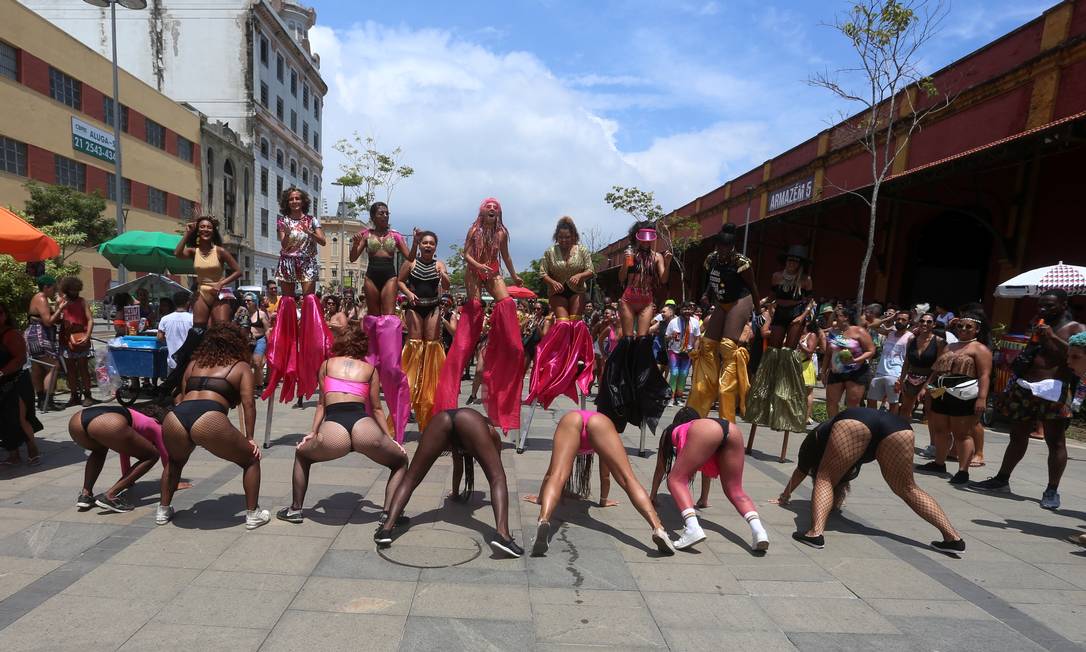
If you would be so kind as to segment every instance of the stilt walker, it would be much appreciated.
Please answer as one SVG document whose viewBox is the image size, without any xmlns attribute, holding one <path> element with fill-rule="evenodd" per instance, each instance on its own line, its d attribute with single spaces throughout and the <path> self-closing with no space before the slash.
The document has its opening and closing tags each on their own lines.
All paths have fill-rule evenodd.
<svg viewBox="0 0 1086 652">
<path fill-rule="evenodd" d="M 368 266 L 365 274 L 364 289 L 368 313 L 361 324 L 369 339 L 370 349 L 368 360 L 378 369 L 382 390 L 388 407 L 395 439 L 402 443 L 411 408 L 409 382 L 402 368 L 403 336 L 403 323 L 395 313 L 396 297 L 400 290 L 394 260 L 397 251 L 409 262 L 413 262 L 417 255 L 419 230 L 415 229 L 412 247 L 408 250 L 404 237 L 389 225 L 389 208 L 384 202 L 375 202 L 368 208 L 373 227 L 362 230 L 352 238 L 350 258 L 353 263 L 364 251 L 368 256 Z"/>
<path fill-rule="evenodd" d="M 423 231 L 416 234 L 419 254 L 414 261 L 407 261 L 400 268 L 398 278 L 400 289 L 408 299 L 404 313 L 408 331 L 408 340 L 402 351 L 402 367 L 410 387 L 411 407 L 414 411 L 420 432 L 424 431 L 432 416 L 434 402 L 440 371 L 446 359 L 445 351 L 440 336 L 441 321 L 440 294 L 450 286 L 446 265 L 434 256 L 438 242 L 437 235 L 429 231 Z"/>
<path fill-rule="evenodd" d="M 607 358 L 596 403 L 599 412 L 609 417 L 620 433 L 629 422 L 641 428 L 640 455 L 648 453 L 645 444 L 648 431 L 654 432 L 668 400 L 670 391 L 653 356 L 652 339 L 647 335 L 653 315 L 652 307 L 656 289 L 667 282 L 672 256 L 669 240 L 665 240 L 667 248 L 663 254 L 653 251 L 658 232 L 653 222 L 643 221 L 634 224 L 629 231 L 629 242 L 624 263 L 619 270 L 619 277 L 625 288 L 619 307 L 623 336 Z M 659 222 L 660 232 L 667 236 L 666 226 Z"/>
<path fill-rule="evenodd" d="M 500 272 L 500 260 L 504 262 L 514 285 L 521 285 L 508 250 L 509 234 L 502 222 L 501 206 L 497 199 L 487 198 L 480 206 L 478 217 L 468 232 L 464 250 L 464 258 L 468 268 L 465 278 L 467 297 L 451 348 L 441 370 L 433 409 L 434 413 L 457 408 L 463 371 L 478 343 L 483 325 L 482 289 L 486 289 L 495 299 L 490 320 L 491 325 L 483 363 L 484 405 L 492 422 L 507 434 L 520 427 L 520 410 L 524 363 L 523 348 L 514 300 L 509 295 Z"/>
<path fill-rule="evenodd" d="M 586 281 L 595 274 L 590 251 L 579 243 L 579 234 L 572 218 L 565 216 L 559 219 L 554 235 L 555 244 L 545 252 L 540 268 L 543 280 L 547 288 L 550 306 L 557 320 L 538 345 L 527 396 L 524 402 L 530 405 L 529 417 L 517 445 L 517 452 L 522 454 L 537 403 L 547 409 L 555 398 L 563 394 L 577 403 L 579 394 L 582 401 L 589 391 L 594 373 L 594 356 L 591 334 L 581 318 L 585 301 Z"/>
</svg>

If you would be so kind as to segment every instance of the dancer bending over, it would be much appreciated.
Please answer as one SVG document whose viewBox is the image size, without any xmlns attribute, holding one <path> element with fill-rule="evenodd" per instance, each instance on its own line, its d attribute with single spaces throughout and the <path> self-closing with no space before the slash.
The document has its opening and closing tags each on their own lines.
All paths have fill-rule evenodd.
<svg viewBox="0 0 1086 652">
<path fill-rule="evenodd" d="M 319 369 L 320 397 L 314 417 L 312 429 L 296 447 L 293 475 L 293 497 L 291 505 L 278 511 L 277 519 L 300 524 L 303 519 L 302 509 L 309 481 L 310 468 L 314 463 L 340 459 L 354 450 L 389 468 L 390 474 L 385 491 L 385 502 L 381 522 L 386 518 L 388 505 L 407 468 L 408 458 L 402 447 L 390 438 L 379 400 L 380 388 L 375 368 L 366 361 L 368 338 L 360 330 L 352 330 L 334 343 L 331 357 Z"/>
<path fill-rule="evenodd" d="M 150 416 L 153 404 L 146 404 L 139 409 L 116 406 L 96 406 L 79 410 L 69 419 L 68 432 L 74 442 L 90 452 L 85 466 L 83 487 L 75 503 L 81 512 L 96 506 L 109 511 L 120 513 L 132 511 L 134 507 L 121 496 L 161 458 L 164 469 L 170 461 L 165 447 L 160 421 Z M 105 493 L 94 495 L 93 487 L 103 468 L 107 455 L 112 449 L 121 455 L 122 476 Z M 136 465 L 130 464 L 129 457 L 136 457 Z"/>
<path fill-rule="evenodd" d="M 831 420 L 822 423 L 808 434 L 799 451 L 797 467 L 777 501 L 781 505 L 787 503 L 793 490 L 809 475 L 814 478 L 814 491 L 812 497 L 812 525 L 806 533 L 794 532 L 793 539 L 820 550 L 824 545 L 824 528 L 832 507 L 840 507 L 848 490 L 848 483 L 858 475 L 862 464 L 876 460 L 888 485 L 915 513 L 938 529 L 944 540 L 931 542 L 932 547 L 942 552 L 964 554 L 965 544 L 936 500 L 916 485 L 913 475 L 914 434 L 908 422 L 895 415 L 864 407 L 854 407 L 840 412 Z"/>
<path fill-rule="evenodd" d="M 551 530 L 550 520 L 561 496 L 562 490 L 570 478 L 578 452 L 592 450 L 599 454 L 601 462 L 628 496 L 634 506 L 650 525 L 652 540 L 662 554 L 673 555 L 675 550 L 647 494 L 634 475 L 621 439 L 614 425 L 605 415 L 586 410 L 577 410 L 568 413 L 560 420 L 554 434 L 551 460 L 539 493 L 540 509 L 535 540 L 532 547 L 532 556 L 544 556 L 548 549 Z"/>
<path fill-rule="evenodd" d="M 156 512 L 156 523 L 163 526 L 173 518 L 172 496 L 177 489 L 183 469 L 196 445 L 201 446 L 216 456 L 242 467 L 246 507 L 246 528 L 252 530 L 270 521 L 269 511 L 258 508 L 260 477 L 260 450 L 253 440 L 255 421 L 255 402 L 253 390 L 253 375 L 249 363 L 247 334 L 237 325 L 227 322 L 212 325 L 193 354 L 182 381 L 180 401 L 163 421 L 164 440 L 170 461 L 162 473 L 161 500 Z M 240 403 L 243 409 L 245 435 L 235 428 L 227 412 Z"/>
<path fill-rule="evenodd" d="M 742 481 L 745 452 L 741 431 L 736 424 L 717 419 L 700 419 L 693 408 L 683 407 L 676 415 L 672 423 L 661 436 L 657 464 L 652 483 L 651 500 L 655 503 L 661 481 L 666 474 L 668 488 L 685 522 L 684 532 L 674 546 L 679 549 L 688 548 L 704 540 L 706 536 L 698 521 L 690 486 L 695 473 L 700 471 L 705 479 L 719 477 L 725 494 L 739 513 L 749 523 L 752 534 L 752 549 L 765 552 L 769 546 L 768 537 L 753 503 L 743 488 Z"/>
<path fill-rule="evenodd" d="M 500 459 L 501 439 L 494 427 L 486 417 L 470 408 L 437 412 L 423 433 L 409 468 L 396 488 L 387 510 L 388 516 L 374 533 L 374 541 L 380 548 L 391 545 L 393 527 L 401 516 L 414 491 L 424 478 L 436 460 L 446 451 L 464 459 L 465 490 L 459 492 L 459 479 L 454 477 L 454 497 L 466 500 L 473 490 L 473 460 L 478 460 L 490 485 L 492 507 L 495 515 L 497 536 L 488 542 L 494 551 L 521 558 L 524 551 L 513 539 L 508 526 L 508 492 L 505 472 Z"/>
</svg>

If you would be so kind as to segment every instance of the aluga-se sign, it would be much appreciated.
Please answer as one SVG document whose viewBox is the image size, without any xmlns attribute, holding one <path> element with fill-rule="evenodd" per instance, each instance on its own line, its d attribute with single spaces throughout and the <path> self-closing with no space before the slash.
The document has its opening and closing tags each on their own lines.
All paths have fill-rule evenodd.
<svg viewBox="0 0 1086 652">
<path fill-rule="evenodd" d="M 78 151 L 111 163 L 115 162 L 115 140 L 113 134 L 97 128 L 72 116 L 72 146 L 74 150 Z"/>
<path fill-rule="evenodd" d="M 812 197 L 813 187 L 813 176 L 772 192 L 769 199 L 768 211 L 770 212 L 804 201 L 808 200 Z"/>
</svg>

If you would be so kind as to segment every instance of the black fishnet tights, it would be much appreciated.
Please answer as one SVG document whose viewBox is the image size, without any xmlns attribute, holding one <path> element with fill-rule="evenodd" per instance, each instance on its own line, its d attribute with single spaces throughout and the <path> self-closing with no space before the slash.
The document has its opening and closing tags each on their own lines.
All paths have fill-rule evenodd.
<svg viewBox="0 0 1086 652">
<path fill-rule="evenodd" d="M 196 445 L 201 446 L 219 458 L 235 463 L 243 469 L 243 485 L 247 510 L 255 510 L 258 505 L 260 478 L 259 449 L 236 428 L 227 415 L 216 411 L 209 411 L 200 416 L 194 424 L 191 432 L 187 431 L 174 414 L 169 414 L 163 422 L 163 432 L 165 444 L 170 457 L 170 463 L 163 474 L 160 503 L 165 506 L 170 505 L 180 479 L 183 468 Z"/>
<path fill-rule="evenodd" d="M 113 485 L 106 492 L 107 496 L 114 497 L 120 492 L 132 486 L 136 481 L 150 470 L 158 460 L 158 452 L 154 445 L 132 429 L 123 415 L 107 412 L 97 416 L 89 424 L 90 432 L 85 431 L 82 426 L 81 413 L 76 413 L 69 422 L 69 434 L 78 445 L 90 451 L 85 467 L 83 493 L 94 496 L 93 488 L 103 469 L 109 451 L 113 450 L 123 455 L 136 458 L 137 462 Z"/>
<path fill-rule="evenodd" d="M 900 431 L 889 436 L 881 443 L 876 453 L 876 458 L 883 476 L 890 488 L 919 516 L 938 529 L 946 541 L 956 540 L 960 538 L 947 516 L 935 499 L 916 485 L 913 470 L 914 438 L 912 431 Z"/>
</svg>

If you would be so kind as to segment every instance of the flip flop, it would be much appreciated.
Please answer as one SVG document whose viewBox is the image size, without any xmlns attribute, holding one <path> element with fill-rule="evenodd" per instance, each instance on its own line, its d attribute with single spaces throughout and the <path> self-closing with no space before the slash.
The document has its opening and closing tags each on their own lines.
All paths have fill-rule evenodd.
<svg viewBox="0 0 1086 652">
<path fill-rule="evenodd" d="M 35 456 L 28 458 L 27 462 L 27 466 L 31 466 L 32 467 L 41 465 L 42 457 L 40 454 Z"/>
<path fill-rule="evenodd" d="M 972 461 L 969 466 L 972 468 L 977 468 L 986 466 L 986 462 L 982 461 Z"/>
</svg>

